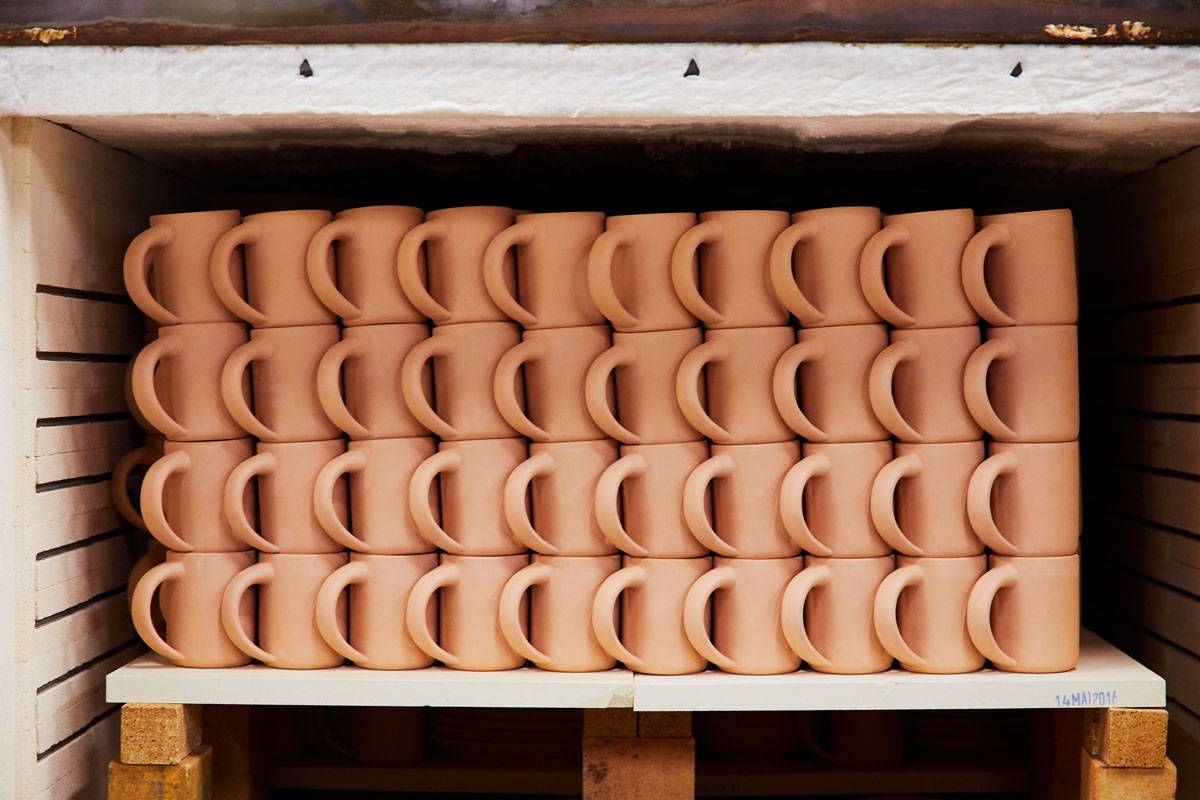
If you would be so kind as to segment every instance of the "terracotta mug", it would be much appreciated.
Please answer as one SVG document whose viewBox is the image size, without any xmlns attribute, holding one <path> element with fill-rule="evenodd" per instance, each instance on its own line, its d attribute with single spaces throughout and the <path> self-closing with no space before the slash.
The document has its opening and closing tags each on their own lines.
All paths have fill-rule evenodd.
<svg viewBox="0 0 1200 800">
<path fill-rule="evenodd" d="M 430 551 L 434 547 L 418 534 L 416 523 L 405 502 L 412 477 L 418 465 L 437 451 L 437 442 L 431 437 L 351 441 L 346 451 L 323 465 L 315 480 L 312 496 L 313 507 L 318 523 L 334 542 L 353 551 L 378 555 L 420 554 Z M 435 520 L 440 516 L 437 489 L 431 485 L 430 507 Z M 347 495 L 341 479 L 347 476 L 349 485 L 350 526 L 345 524 Z"/>
<path fill-rule="evenodd" d="M 486 290 L 494 303 L 510 317 L 527 329 L 545 329 L 599 325 L 606 321 L 589 294 L 587 283 L 587 258 L 592 245 L 604 228 L 604 214 L 597 212 L 517 213 L 515 224 L 497 234 L 488 246 L 483 259 L 483 271 Z M 507 279 L 506 268 L 513 250 L 516 254 L 516 284 Z"/>
<path fill-rule="evenodd" d="M 709 550 L 726 557 L 778 559 L 796 555 L 801 549 L 785 532 L 780 510 L 780 489 L 785 475 L 801 456 L 799 442 L 789 441 L 768 444 L 748 445 L 712 445 L 710 458 L 698 465 L 687 478 L 683 493 L 683 508 L 685 520 L 693 536 Z M 710 487 L 712 514 L 708 512 Z"/>
<path fill-rule="evenodd" d="M 975 420 L 995 440 L 1015 442 L 1063 442 L 1077 440 L 1080 428 L 1077 331 L 1074 325 L 1055 326 L 1019 326 L 988 329 L 984 343 L 970 356 L 962 376 L 967 406 Z"/>
<path fill-rule="evenodd" d="M 526 659 L 505 641 L 499 620 L 500 601 L 504 585 L 530 562 L 526 554 L 499 556 L 468 556 L 447 554 L 441 556 L 439 566 L 422 576 L 413 587 L 406 608 L 406 628 L 419 649 L 450 668 L 474 671 L 493 671 L 514 669 L 524 665 Z M 439 591 L 440 595 L 435 638 L 429 605 Z M 525 626 L 528 615 L 527 605 L 521 604 L 516 615 L 519 623 Z"/>
<path fill-rule="evenodd" d="M 140 486 L 131 488 L 131 478 L 138 469 L 144 480 L 144 472 L 162 455 L 165 439 L 160 435 L 148 435 L 144 444 L 120 457 L 113 467 L 110 485 L 110 494 L 114 508 L 128 523 L 141 530 L 147 530 L 140 509 Z M 134 502 L 134 497 L 138 498 L 136 508 Z"/>
<path fill-rule="evenodd" d="M 227 410 L 244 430 L 262 441 L 275 442 L 297 442 L 326 440 L 342 434 L 326 415 L 318 397 L 317 381 L 318 367 L 325 352 L 338 343 L 340 331 L 336 325 L 312 325 L 299 327 L 277 327 L 252 330 L 249 341 L 231 353 L 221 373 L 220 390 Z M 254 398 L 252 411 L 244 384 L 249 369 Z"/>
<path fill-rule="evenodd" d="M 318 475 L 325 465 L 345 452 L 345 440 L 334 439 L 325 441 L 290 443 L 258 442 L 257 453 L 239 464 L 229 473 L 221 503 L 224 515 L 235 536 L 251 547 L 266 553 L 327 553 L 341 551 L 342 545 L 326 534 L 313 509 L 313 497 Z M 257 479 L 260 527 L 256 530 L 253 518 L 247 515 L 244 498 L 251 480 Z M 338 518 L 344 525 L 348 515 L 347 489 L 340 485 L 334 488 L 333 504 Z"/>
<path fill-rule="evenodd" d="M 604 537 L 622 552 L 638 557 L 669 558 L 691 558 L 707 554 L 708 549 L 692 535 L 683 511 L 683 496 L 688 477 L 710 455 L 707 441 L 655 445 L 625 445 L 620 448 L 621 457 L 604 471 L 597 482 L 594 508 L 596 521 Z"/>
<path fill-rule="evenodd" d="M 268 666 L 287 669 L 323 669 L 341 665 L 344 657 L 327 645 L 317 628 L 315 609 L 318 595 L 323 584 L 334 572 L 347 563 L 348 556 L 343 552 L 319 554 L 261 553 L 258 562 L 242 570 L 226 586 L 221 603 L 221 618 L 226 633 L 239 650 Z M 257 637 L 251 637 L 252 622 L 249 626 L 238 613 L 245 595 L 252 586 L 258 586 L 258 602 Z M 348 624 L 348 609 L 344 598 L 339 598 L 334 613 L 334 624 L 344 635 Z"/>
<path fill-rule="evenodd" d="M 151 537 L 146 543 L 146 551 L 134 562 L 126 583 L 126 597 L 131 610 L 133 597 L 137 585 L 145 574 L 152 568 L 164 562 L 168 551 L 166 547 Z M 150 616 L 156 629 L 165 625 L 161 605 L 152 605 Z"/>
<path fill-rule="evenodd" d="M 792 328 L 784 326 L 734 329 L 707 330 L 704 343 L 693 349 L 681 362 L 676 377 L 675 392 L 678 405 L 691 426 L 716 443 L 745 445 L 794 440 L 794 433 L 784 421 L 772 400 L 773 371 L 779 359 L 793 344 L 795 334 Z M 701 381 L 704 385 L 703 399 L 700 388 Z"/>
<path fill-rule="evenodd" d="M 405 357 L 417 344 L 429 338 L 429 329 L 423 324 L 358 325 L 344 330 L 341 340 L 328 349 L 319 361 L 316 377 L 318 399 L 326 416 L 353 439 L 383 439 L 424 436 L 429 433 L 406 406 L 399 390 L 401 366 Z M 430 387 L 430 378 L 426 370 L 422 376 L 422 393 L 426 396 Z"/>
<path fill-rule="evenodd" d="M 503 513 L 506 482 L 510 473 L 526 459 L 528 447 L 522 438 L 442 442 L 437 453 L 426 458 L 413 472 L 407 495 L 408 508 L 419 534 L 433 546 L 452 554 L 476 556 L 498 556 L 524 552 L 525 546 L 514 537 Z M 435 478 L 440 482 L 441 519 L 439 524 L 433 503 L 437 495 L 433 492 Z"/>
<path fill-rule="evenodd" d="M 401 367 L 401 390 L 404 401 L 418 422 L 443 440 L 506 438 L 518 435 L 500 413 L 494 395 L 494 374 L 502 356 L 520 342 L 520 331 L 514 323 L 492 323 L 445 324 L 434 328 L 432 336 L 411 348 Z M 426 363 L 433 360 L 433 400 L 429 399 Z M 513 389 L 518 398 L 524 398 L 524 387 L 519 384 Z"/>
<path fill-rule="evenodd" d="M 313 236 L 332 219 L 331 213 L 323 210 L 294 210 L 247 215 L 240 224 L 224 233 L 213 246 L 209 262 L 210 280 L 219 299 L 233 314 L 257 328 L 305 326 L 333 323 L 337 318 L 320 300 L 313 290 L 307 271 L 307 252 Z M 240 246 L 244 251 L 246 297 L 234 280 L 233 267 L 237 264 L 236 251 Z M 326 258 L 325 268 L 332 281 L 333 259 Z"/>
<path fill-rule="evenodd" d="M 671 281 L 671 254 L 681 235 L 697 223 L 694 213 L 658 213 L 610 216 L 605 219 L 605 231 L 593 242 L 588 261 L 588 285 L 592 300 L 618 332 L 640 332 L 689 328 L 697 326 L 697 320 L 678 299 Z"/>
<path fill-rule="evenodd" d="M 928 444 L 898 443 L 895 448 L 896 458 L 879 470 L 871 488 L 869 509 L 874 526 L 883 540 L 900 553 L 911 556 L 958 557 L 977 555 L 984 552 L 984 544 L 973 532 L 967 516 L 968 485 L 975 470 L 984 459 L 983 441 L 968 442 Z"/>
<path fill-rule="evenodd" d="M 620 568 L 620 557 L 616 555 L 594 556 L 567 556 L 535 555 L 530 564 L 513 575 L 504 585 L 499 602 L 499 625 L 505 640 L 512 649 L 543 669 L 558 672 L 591 672 L 612 669 L 616 659 L 601 648 L 589 624 L 596 592 L 603 581 Z M 523 621 L 528 606 L 528 627 Z"/>
<path fill-rule="evenodd" d="M 884 648 L 909 672 L 945 674 L 972 672 L 982 668 L 984 659 L 971 641 L 967 631 L 967 604 L 972 588 L 986 570 L 986 556 L 979 555 L 959 558 L 917 558 L 898 555 L 896 570 L 883 580 L 874 600 L 873 615 L 875 632 Z"/>
<path fill-rule="evenodd" d="M 708 660 L 689 643 L 684 627 L 683 615 L 688 589 L 713 566 L 710 557 L 669 559 L 624 557 L 624 567 L 605 579 L 597 590 L 591 616 L 591 627 L 601 647 L 610 655 L 634 672 L 665 675 L 686 674 L 704 671 Z M 620 631 L 618 635 L 618 599 L 620 603 Z"/>
<path fill-rule="evenodd" d="M 695 581 L 687 591 L 683 612 L 683 624 L 688 641 L 699 654 L 725 672 L 752 675 L 768 675 L 794 672 L 800 667 L 800 660 L 784 639 L 780 618 L 781 604 L 785 588 L 802 567 L 802 558 L 729 558 L 715 557 L 713 568 Z"/>
<path fill-rule="evenodd" d="M 492 206 L 471 206 L 436 210 L 425 214 L 425 221 L 408 232 L 401 242 L 395 259 L 400 283 L 406 297 L 422 313 L 438 325 L 477 322 L 507 321 L 507 316 L 494 303 L 485 289 L 482 264 L 485 250 L 494 237 L 513 223 L 513 210 Z M 506 257 L 502 269 L 504 282 L 511 284 L 515 279 L 515 266 L 511 257 Z"/>
<path fill-rule="evenodd" d="M 858 277 L 858 261 L 868 239 L 880 230 L 882 217 L 880 209 L 869 207 L 835 207 L 798 212 L 791 216 L 792 224 L 782 231 L 773 243 L 770 259 L 770 275 L 772 287 L 778 300 L 806 327 L 871 324 L 880 322 L 880 318 L 866 301 Z"/>
<path fill-rule="evenodd" d="M 975 217 L 970 208 L 883 216 L 883 227 L 866 242 L 859 261 L 859 276 L 863 293 L 868 303 L 880 317 L 897 328 L 936 328 L 975 325 L 979 318 L 966 299 L 961 278 L 961 265 L 964 249 L 975 232 Z"/>
<path fill-rule="evenodd" d="M 584 395 L 585 377 L 590 364 L 611 345 L 611 334 L 607 325 L 524 331 L 521 342 L 503 355 L 496 366 L 493 387 L 497 408 L 510 426 L 521 434 L 539 442 L 564 442 L 607 438 L 589 415 Z M 524 384 L 524 408 L 517 389 Z"/>
<path fill-rule="evenodd" d="M 592 362 L 585 376 L 585 399 L 590 416 L 607 435 L 625 444 L 652 444 L 695 441 L 702 438 L 681 411 L 675 393 L 675 376 L 685 356 L 702 342 L 703 336 L 699 328 L 639 333 L 614 333 L 612 346 Z M 610 375 L 614 378 L 615 392 L 609 388 Z"/>
<path fill-rule="evenodd" d="M 981 340 L 978 326 L 966 327 L 892 331 L 890 345 L 879 354 L 871 367 L 868 384 L 870 403 L 875 415 L 890 432 L 903 442 L 918 443 L 957 442 L 981 439 L 982 431 L 970 413 L 963 388 L 963 382 L 968 360 Z"/>
<path fill-rule="evenodd" d="M 432 665 L 433 659 L 418 648 L 408 633 L 405 622 L 405 609 L 413 587 L 419 579 L 437 566 L 438 556 L 434 553 L 399 555 L 378 555 L 353 553 L 346 564 L 335 571 L 322 583 L 316 599 L 315 620 L 319 634 L 330 648 L 357 666 L 370 669 L 398 670 L 421 669 Z M 350 612 L 347 637 L 341 615 L 344 611 L 343 594 L 347 588 Z M 430 604 L 427 608 L 429 624 L 436 618 L 436 605 Z"/>
<path fill-rule="evenodd" d="M 1077 552 L 1082 528 L 1079 442 L 1060 443 L 1020 443 L 990 442 L 987 447 L 988 457 L 975 470 L 970 479 L 967 495 L 967 513 L 975 534 L 994 552 L 1010 556 L 1065 556 Z"/>
<path fill-rule="evenodd" d="M 887 346 L 887 329 L 880 324 L 801 329 L 796 333 L 797 343 L 784 352 L 777 362 L 772 377 L 772 393 L 777 409 L 788 426 L 806 440 L 821 442 L 861 442 L 888 439 L 888 432 L 876 417 L 868 398 L 868 377 L 873 361 Z"/>
<path fill-rule="evenodd" d="M 967 298 L 982 318 L 991 326 L 1075 324 L 1078 318 L 1075 236 L 1071 211 L 1067 209 L 983 216 L 979 218 L 979 230 L 966 245 L 962 260 L 962 281 Z"/>
<path fill-rule="evenodd" d="M 709 329 L 774 326 L 787 325 L 788 312 L 775 297 L 770 284 L 769 259 L 773 242 L 789 223 L 787 211 L 713 211 L 700 214 L 698 223 L 680 237 L 672 253 L 671 266 L 672 284 L 681 303 Z"/>
<path fill-rule="evenodd" d="M 1026 673 L 1046 673 L 1067 671 L 1075 668 L 1079 654 L 1080 628 L 1080 572 L 1079 555 L 1074 554 L 1054 557 L 1019 557 L 992 555 L 988 557 L 990 568 L 970 591 L 967 615 L 968 632 L 976 648 L 999 670 Z"/>
<path fill-rule="evenodd" d="M 807 553 L 824 557 L 863 558 L 880 556 L 891 553 L 891 546 L 880 537 L 870 517 L 870 497 L 872 484 L 880 470 L 892 459 L 893 448 L 890 441 L 859 443 L 805 443 L 802 449 L 804 457 L 789 468 L 780 487 L 778 504 L 784 529 L 794 542 Z"/>
<path fill-rule="evenodd" d="M 895 561 L 891 555 L 861 558 L 838 558 L 806 557 L 806 567 L 788 584 L 781 603 L 783 633 L 789 645 L 814 671 L 836 674 L 868 674 L 886 671 L 892 666 L 892 656 L 883 648 L 874 630 L 873 617 L 874 600 L 880 585 L 893 570 Z"/>
<path fill-rule="evenodd" d="M 148 647 L 177 666 L 207 668 L 237 667 L 249 663 L 249 659 L 235 646 L 222 629 L 221 614 L 221 597 L 228 583 L 243 569 L 254 563 L 255 554 L 250 551 L 213 553 L 167 553 L 163 562 L 149 569 L 136 584 L 131 605 L 131 613 L 135 629 Z M 152 605 L 154 595 L 161 585 L 162 591 L 158 606 L 162 610 L 165 626 L 165 638 L 155 627 Z M 255 606 L 252 600 L 234 611 L 249 624 L 253 624 Z"/>
<path fill-rule="evenodd" d="M 315 233 L 309 241 L 306 253 L 306 271 L 311 288 L 322 303 L 348 326 L 425 322 L 425 316 L 403 295 L 396 273 L 396 254 L 403 236 L 422 221 L 424 214 L 421 209 L 407 206 L 381 205 L 343 210 Z M 336 252 L 336 271 L 328 269 L 331 250 Z"/>
<path fill-rule="evenodd" d="M 147 528 L 156 539 L 171 550 L 182 552 L 220 552 L 246 550 L 246 544 L 235 535 L 222 513 L 222 498 L 226 481 L 236 466 L 254 453 L 254 440 L 244 439 L 204 442 L 165 442 L 162 456 L 148 470 L 142 483 L 140 503 Z M 254 495 L 248 493 L 242 499 L 242 513 L 251 520 L 257 516 L 257 507 Z"/>
<path fill-rule="evenodd" d="M 145 417 L 135 399 L 133 391 L 133 370 L 137 358 L 129 360 L 126 364 L 123 387 L 123 393 L 126 406 L 135 423 L 148 434 L 164 438 Z M 157 329 L 153 332 L 146 332 L 143 337 L 143 347 L 152 343 L 157 339 Z"/>
<path fill-rule="evenodd" d="M 505 483 L 503 510 L 508 527 L 519 543 L 541 554 L 567 556 L 600 556 L 615 553 L 617 548 L 604 537 L 594 514 L 590 513 L 600 476 L 618 457 L 617 445 L 609 440 L 575 442 L 534 443 L 529 446 L 530 457 L 511 471 Z"/>
<path fill-rule="evenodd" d="M 219 388 L 222 369 L 228 357 L 247 341 L 247 329 L 242 323 L 196 323 L 161 327 L 157 338 L 142 349 L 132 363 L 131 386 L 134 401 L 140 412 L 155 430 L 176 441 L 199 441 L 242 438 L 245 434 L 223 404 Z M 250 381 L 244 380 L 237 389 L 246 390 Z"/>
<path fill-rule="evenodd" d="M 236 317 L 220 303 L 209 280 L 208 259 L 215 242 L 227 231 L 240 223 L 242 214 L 235 210 L 213 211 L 154 215 L 150 217 L 150 227 L 134 238 L 125 252 L 123 271 L 126 290 L 137 307 L 151 319 L 163 325 L 208 322 L 237 321 Z M 231 282 L 238 288 L 244 284 L 242 265 L 238 259 L 229 265 Z"/>
</svg>

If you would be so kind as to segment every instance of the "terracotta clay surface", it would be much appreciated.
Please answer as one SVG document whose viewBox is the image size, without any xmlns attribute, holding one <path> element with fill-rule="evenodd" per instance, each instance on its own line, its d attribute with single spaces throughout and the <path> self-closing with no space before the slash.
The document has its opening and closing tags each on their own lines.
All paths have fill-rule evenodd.
<svg viewBox="0 0 1200 800">
<path fill-rule="evenodd" d="M 143 473 L 162 456 L 165 440 L 162 435 L 153 434 L 148 436 L 143 444 L 121 456 L 113 466 L 110 482 L 110 493 L 114 509 L 128 522 L 140 530 L 147 529 L 140 510 L 140 496 L 135 498 L 129 481 L 136 469 Z"/>
<path fill-rule="evenodd" d="M 697 320 L 680 301 L 671 282 L 671 255 L 681 235 L 696 223 L 696 215 L 689 212 L 608 216 L 605 221 L 605 231 L 595 240 L 589 254 L 588 283 L 592 300 L 617 331 L 629 332 L 682 329 L 696 326 Z"/>
<path fill-rule="evenodd" d="M 889 554 L 892 547 L 880 537 L 869 514 L 871 486 L 879 472 L 892 459 L 893 447 L 890 441 L 860 443 L 805 443 L 802 448 L 803 458 L 789 468 L 780 487 L 779 509 L 785 530 L 804 552 L 826 557 L 869 557 Z"/>
<path fill-rule="evenodd" d="M 1082 522 L 1079 442 L 1059 443 L 1023 443 L 989 442 L 987 446 L 988 458 L 976 468 L 970 479 L 967 503 L 968 516 L 976 535 L 995 553 L 1012 556 L 1056 556 L 1069 555 L 1078 551 Z"/>
<path fill-rule="evenodd" d="M 875 632 L 873 620 L 874 599 L 881 583 L 894 569 L 894 558 L 890 555 L 865 558 L 838 558 L 806 557 L 805 569 L 791 580 L 782 599 L 783 632 L 789 644 L 811 669 L 836 674 L 868 674 L 888 670 L 892 664 L 892 656 L 882 646 Z"/>
</svg>

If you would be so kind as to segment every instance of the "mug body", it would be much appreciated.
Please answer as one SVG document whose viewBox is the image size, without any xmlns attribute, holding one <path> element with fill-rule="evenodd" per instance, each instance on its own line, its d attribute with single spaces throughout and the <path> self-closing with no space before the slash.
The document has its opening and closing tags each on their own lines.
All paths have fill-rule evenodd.
<svg viewBox="0 0 1200 800">
<path fill-rule="evenodd" d="M 908 240 L 889 249 L 886 254 L 886 281 L 887 293 L 894 303 L 916 321 L 908 328 L 939 328 L 977 324 L 978 316 L 967 300 L 961 278 L 961 261 L 967 242 L 975 234 L 975 216 L 970 208 L 887 215 L 883 218 L 884 227 L 901 226 L 908 232 Z"/>
<path fill-rule="evenodd" d="M 337 213 L 334 219 L 349 223 L 349 232 L 334 242 L 338 290 L 361 310 L 361 314 L 342 319 L 346 326 L 410 323 L 425 323 L 426 319 L 402 293 L 396 274 L 396 254 L 403 236 L 424 219 L 424 213 L 421 209 L 408 206 L 381 205 L 347 209 Z"/>
<path fill-rule="evenodd" d="M 640 444 L 652 444 L 697 441 L 703 437 L 691 425 L 681 411 L 675 395 L 675 377 L 683 357 L 702 342 L 702 332 L 698 327 L 678 330 L 640 333 L 617 333 L 613 335 L 613 345 L 628 347 L 632 353 L 631 363 L 617 367 L 614 374 L 617 415 L 622 425 L 642 438 Z"/>
<path fill-rule="evenodd" d="M 338 666 L 343 663 L 343 657 L 331 649 L 321 636 L 316 625 L 315 616 L 317 595 L 322 585 L 334 571 L 348 562 L 348 555 L 341 551 L 334 553 L 312 554 L 280 553 L 262 553 L 259 558 L 260 563 L 271 564 L 271 576 L 259 586 L 258 645 L 278 659 L 273 666 L 288 669 L 318 669 Z M 339 598 L 336 616 L 344 636 L 347 625 L 348 609 L 344 596 Z"/>
<path fill-rule="evenodd" d="M 242 222 L 257 225 L 262 232 L 256 239 L 244 245 L 244 254 L 248 303 L 266 317 L 266 322 L 257 328 L 278 327 L 313 326 L 337 322 L 336 316 L 322 304 L 313 290 L 307 275 L 307 252 L 312 236 L 332 219 L 332 213 L 322 210 L 289 210 L 248 215 Z M 330 258 L 329 269 L 332 277 L 333 262 Z"/>
<path fill-rule="evenodd" d="M 827 659 L 828 663 L 808 663 L 809 667 L 817 671 L 835 674 L 869 674 L 885 671 L 892 666 L 892 657 L 879 642 L 872 620 L 874 598 L 880 584 L 894 568 L 894 558 L 890 555 L 862 558 L 827 558 L 808 556 L 805 560 L 805 569 L 824 568 L 828 576 L 813 588 L 805 601 L 804 616 L 806 632 L 815 649 Z"/>
<path fill-rule="evenodd" d="M 720 226 L 720 233 L 716 238 L 703 244 L 698 253 L 700 295 L 722 315 L 722 321 L 706 326 L 710 328 L 736 328 L 786 325 L 790 316 L 771 289 L 769 277 L 769 259 L 772 246 L 777 236 L 789 223 L 788 212 L 772 210 L 728 210 L 703 212 L 699 216 L 700 223 L 713 222 Z"/>
<path fill-rule="evenodd" d="M 318 366 L 324 353 L 340 340 L 339 326 L 330 324 L 287 327 L 256 328 L 251 333 L 251 341 L 268 343 L 271 349 L 265 357 L 251 364 L 254 415 L 275 434 L 271 441 L 294 442 L 327 440 L 341 435 L 341 431 L 329 420 L 320 403 L 317 388 Z"/>
<path fill-rule="evenodd" d="M 810 328 L 881 323 L 880 318 L 865 300 L 858 278 L 858 263 L 861 252 L 867 240 L 881 228 L 882 216 L 877 207 L 834 207 L 804 211 L 792 214 L 791 223 L 810 225 L 814 231 L 796 246 L 793 253 L 793 273 L 796 285 L 807 300 L 825 317 Z"/>
<path fill-rule="evenodd" d="M 638 558 L 626 556 L 623 560 L 625 567 L 641 567 L 646 573 L 645 584 L 625 589 L 620 599 L 621 642 L 644 662 L 639 671 L 649 674 L 669 675 L 702 672 L 707 666 L 707 660 L 695 650 L 686 636 L 683 621 L 683 608 L 687 593 L 694 582 L 710 569 L 712 562 L 709 557 L 674 559 Z"/>
<path fill-rule="evenodd" d="M 614 330 L 624 332 L 670 330 L 696 327 L 698 321 L 682 304 L 675 293 L 670 276 L 671 254 L 681 235 L 696 223 L 696 214 L 685 212 L 608 216 L 605 221 L 606 232 L 617 233 L 626 242 L 613 251 L 611 270 L 612 289 L 618 301 L 637 321 L 631 325 L 624 325 L 612 320 Z"/>
<path fill-rule="evenodd" d="M 178 666 L 212 668 L 242 666 L 251 660 L 232 644 L 223 628 L 220 615 L 221 600 L 226 586 L 238 572 L 254 563 L 256 553 L 245 550 L 236 552 L 190 553 L 166 552 L 165 562 L 182 564 L 182 578 L 165 582 L 160 590 L 159 605 L 163 613 L 167 642 L 186 657 Z M 240 612 L 243 624 L 252 628 L 256 612 L 253 600 L 243 603 Z"/>
<path fill-rule="evenodd" d="M 604 231 L 604 214 L 597 212 L 552 212 L 517 214 L 517 225 L 528 225 L 532 229 L 529 241 L 516 246 L 517 278 L 517 295 L 522 306 L 536 318 L 536 322 L 525 327 L 532 329 L 545 329 L 600 325 L 605 321 L 592 299 L 587 286 L 588 254 L 594 241 Z"/>
<path fill-rule="evenodd" d="M 872 410 L 868 395 L 868 377 L 873 361 L 888 344 L 887 328 L 882 323 L 799 329 L 796 342 L 813 347 L 814 355 L 800 364 L 797 375 L 799 407 L 806 417 L 825 434 L 827 442 L 865 442 L 885 440 L 890 436 Z"/>
<path fill-rule="evenodd" d="M 968 410 L 963 388 L 964 372 L 968 359 L 981 340 L 978 326 L 971 326 L 929 329 L 893 330 L 891 336 L 892 343 L 911 342 L 915 347 L 915 355 L 896 366 L 892 382 L 892 393 L 896 407 L 905 421 L 919 434 L 921 443 L 958 442 L 980 439 L 983 432 Z M 893 431 L 901 441 L 909 441 L 912 437 Z"/>
</svg>

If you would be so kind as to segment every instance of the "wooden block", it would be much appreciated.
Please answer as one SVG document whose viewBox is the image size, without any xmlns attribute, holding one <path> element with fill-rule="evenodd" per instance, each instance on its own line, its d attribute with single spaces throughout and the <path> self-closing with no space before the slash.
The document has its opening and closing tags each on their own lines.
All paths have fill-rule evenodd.
<svg viewBox="0 0 1200 800">
<path fill-rule="evenodd" d="M 688 712 L 639 712 L 637 716 L 638 724 L 638 736 L 646 738 L 690 738 L 692 734 L 692 714 Z"/>
<path fill-rule="evenodd" d="M 1168 713 L 1165 709 L 1144 709 L 1102 708 L 1089 711 L 1085 745 L 1091 755 L 1110 767 L 1130 767 L 1149 768 L 1162 767 L 1166 761 Z"/>
<path fill-rule="evenodd" d="M 583 763 L 583 800 L 692 800 L 695 795 L 695 742 L 689 738 L 635 738 L 585 737 Z"/>
<path fill-rule="evenodd" d="M 201 729 L 200 706 L 192 705 L 157 703 L 128 703 L 121 710 L 120 761 L 126 764 L 153 765 L 179 764 L 200 745 Z"/>
<path fill-rule="evenodd" d="M 159 765 L 153 764 L 128 764 L 117 761 L 110 762 L 108 772 L 108 800 L 209 800 L 213 797 L 211 777 L 211 748 L 206 745 L 176 764 Z"/>
<path fill-rule="evenodd" d="M 584 709 L 584 737 L 636 737 L 638 733 L 638 725 L 637 716 L 632 709 L 620 708 L 613 709 Z"/>
<path fill-rule="evenodd" d="M 1081 753 L 1081 764 L 1082 800 L 1175 800 L 1176 780 L 1176 768 L 1169 759 L 1162 768 L 1109 767 L 1083 749 Z"/>
</svg>

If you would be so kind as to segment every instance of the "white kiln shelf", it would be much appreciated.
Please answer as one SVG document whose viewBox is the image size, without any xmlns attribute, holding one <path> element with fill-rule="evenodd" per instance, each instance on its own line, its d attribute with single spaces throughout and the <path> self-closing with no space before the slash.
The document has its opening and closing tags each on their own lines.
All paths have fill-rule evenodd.
<svg viewBox="0 0 1200 800">
<path fill-rule="evenodd" d="M 922 675 L 899 671 L 860 676 L 825 675 L 809 671 L 777 676 L 743 676 L 714 672 L 685 676 L 636 676 L 624 670 L 578 674 L 554 673 L 531 669 L 475 673 L 436 668 L 406 672 L 383 672 L 348 667 L 309 671 L 277 670 L 259 666 L 210 670 L 172 667 L 155 655 L 145 655 L 111 673 L 106 680 L 108 702 L 161 702 L 185 704 L 562 708 L 630 707 L 643 711 L 934 709 L 1042 708 L 1095 706 L 1162 707 L 1166 700 L 1164 680 L 1089 631 L 1084 631 L 1078 668 L 1072 672 L 1048 675 L 1022 675 L 989 670 L 963 675 Z"/>
</svg>

